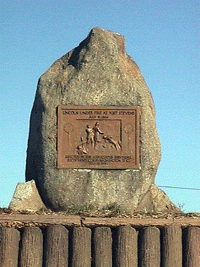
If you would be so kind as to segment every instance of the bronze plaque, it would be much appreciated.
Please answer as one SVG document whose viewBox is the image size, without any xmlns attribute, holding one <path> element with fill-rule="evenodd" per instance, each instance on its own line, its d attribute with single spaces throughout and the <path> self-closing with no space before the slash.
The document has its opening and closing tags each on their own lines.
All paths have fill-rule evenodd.
<svg viewBox="0 0 200 267">
<path fill-rule="evenodd" d="M 71 107 L 65 106 L 58 106 L 58 168 L 67 168 L 112 169 L 128 169 L 139 168 L 139 107 L 117 107 L 107 106 L 101 107 L 93 106 L 85 107 L 75 106 Z"/>
</svg>

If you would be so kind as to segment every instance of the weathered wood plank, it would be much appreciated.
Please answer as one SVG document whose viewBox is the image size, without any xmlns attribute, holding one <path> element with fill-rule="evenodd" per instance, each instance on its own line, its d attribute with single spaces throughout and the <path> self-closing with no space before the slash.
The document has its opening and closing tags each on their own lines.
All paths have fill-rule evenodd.
<svg viewBox="0 0 200 267">
<path fill-rule="evenodd" d="M 72 267 L 90 267 L 91 265 L 91 233 L 92 235 L 91 229 L 84 227 L 76 227 L 73 229 L 72 238 Z"/>
<path fill-rule="evenodd" d="M 95 227 L 104 226 L 111 227 L 126 226 L 130 225 L 131 226 L 139 228 L 150 226 L 161 227 L 173 224 L 179 226 L 183 227 L 192 226 L 200 226 L 200 217 L 190 218 L 185 217 L 181 218 L 168 218 L 164 219 L 160 218 L 101 218 L 87 217 L 81 220 L 84 226 L 89 227 Z"/>
<path fill-rule="evenodd" d="M 165 267 L 174 266 L 178 267 L 182 267 L 182 231 L 181 227 L 173 225 L 171 225 L 166 227 L 161 231 L 162 243 L 161 247 L 162 246 L 161 258 L 162 263 L 161 266 Z"/>
<path fill-rule="evenodd" d="M 138 251 L 139 249 L 139 262 L 138 266 L 143 267 L 160 267 L 160 231 L 158 228 L 154 227 L 147 227 L 139 232 L 139 246 Z"/>
<path fill-rule="evenodd" d="M 188 228 L 184 230 L 184 232 L 183 237 L 184 235 L 183 241 L 184 245 L 183 256 L 184 267 L 195 267 L 200 266 L 200 228 L 194 227 L 188 227 Z"/>
<path fill-rule="evenodd" d="M 65 225 L 70 227 L 75 226 L 81 226 L 81 220 L 80 216 L 72 215 L 52 214 L 44 214 L 46 215 L 40 214 L 42 215 L 34 214 L 0 214 L 0 225 L 1 223 L 3 224 L 7 223 L 9 225 L 15 224 L 13 225 L 22 224 L 26 224 L 24 225 L 30 224 L 34 225 L 35 224 L 46 224 L 44 225 L 60 224 Z"/>
<path fill-rule="evenodd" d="M 43 237 L 42 232 L 39 227 L 26 227 L 23 232 L 22 234 L 21 241 L 21 245 L 19 263 L 19 267 L 42 267 L 43 251 Z"/>
<path fill-rule="evenodd" d="M 0 266 L 3 267 L 18 267 L 18 259 L 19 245 L 20 235 L 19 231 L 13 228 L 0 228 Z"/>
<path fill-rule="evenodd" d="M 97 267 L 112 267 L 112 236 L 111 229 L 108 227 L 97 227 L 94 231 L 94 238 L 93 242 L 94 248 L 94 266 Z"/>
<path fill-rule="evenodd" d="M 18 225 L 22 227 L 29 224 L 36 225 L 43 225 L 61 224 L 69 227 L 78 226 L 95 227 L 104 226 L 111 227 L 126 226 L 128 225 L 139 228 L 140 227 L 150 226 L 161 227 L 173 224 L 183 227 L 193 226 L 200 227 L 200 216 L 188 217 L 184 217 L 184 216 L 176 218 L 148 218 L 150 217 L 144 218 L 145 217 L 139 218 L 101 218 L 91 217 L 81 218 L 80 216 L 76 215 L 51 214 L 40 214 L 42 215 L 34 214 L 0 214 L 0 225 L 7 226 L 5 225 L 12 226 L 17 226 Z"/>
<path fill-rule="evenodd" d="M 138 265 L 138 248 L 137 235 L 137 231 L 133 228 L 129 226 L 122 226 L 117 229 L 116 234 L 116 251 L 115 255 L 116 255 L 115 263 L 116 267 L 125 267 L 123 266 L 130 267 L 137 267 Z"/>
<path fill-rule="evenodd" d="M 53 267 L 68 266 L 68 238 L 69 234 L 67 229 L 63 226 L 61 225 L 56 225 L 52 226 L 48 226 L 45 232 L 44 237 L 44 267 Z"/>
</svg>

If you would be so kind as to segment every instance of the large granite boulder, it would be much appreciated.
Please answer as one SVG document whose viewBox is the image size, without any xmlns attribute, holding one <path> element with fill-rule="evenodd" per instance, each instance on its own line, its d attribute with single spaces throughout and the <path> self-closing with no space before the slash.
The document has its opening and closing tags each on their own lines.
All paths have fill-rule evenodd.
<svg viewBox="0 0 200 267">
<path fill-rule="evenodd" d="M 72 206 L 87 205 L 93 205 L 102 208 L 115 202 L 128 212 L 135 211 L 154 181 L 161 155 L 160 143 L 156 128 L 154 104 L 151 93 L 147 86 L 140 70 L 136 63 L 126 54 L 124 37 L 116 33 L 98 28 L 93 28 L 85 39 L 78 46 L 60 58 L 40 77 L 34 103 L 31 114 L 26 167 L 26 181 L 34 179 L 40 194 L 45 205 L 55 210 L 65 210 Z M 140 169 L 115 170 L 75 169 L 57 169 L 57 109 L 58 105 L 105 106 L 128 107 L 139 106 L 141 114 L 140 125 Z"/>
</svg>

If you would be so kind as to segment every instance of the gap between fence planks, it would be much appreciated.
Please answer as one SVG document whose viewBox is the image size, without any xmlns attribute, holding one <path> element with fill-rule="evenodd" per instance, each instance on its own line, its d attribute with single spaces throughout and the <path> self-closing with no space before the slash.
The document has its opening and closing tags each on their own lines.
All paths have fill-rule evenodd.
<svg viewBox="0 0 200 267">
<path fill-rule="evenodd" d="M 110 218 L 96 217 L 82 217 L 77 215 L 49 214 L 42 215 L 32 214 L 0 214 L 0 225 L 5 226 L 17 226 L 18 224 L 23 226 L 23 224 L 26 225 L 32 224 L 33 225 L 64 225 L 69 227 L 78 226 L 94 227 L 101 226 L 113 227 L 122 226 L 135 226 L 138 228 L 148 226 L 153 226 L 160 227 L 167 226 L 172 224 L 183 227 L 194 226 L 200 227 L 200 217 L 186 217 L 184 216 L 176 218 L 152 218 L 148 217 L 144 218 L 124 218 L 114 217 Z"/>
</svg>

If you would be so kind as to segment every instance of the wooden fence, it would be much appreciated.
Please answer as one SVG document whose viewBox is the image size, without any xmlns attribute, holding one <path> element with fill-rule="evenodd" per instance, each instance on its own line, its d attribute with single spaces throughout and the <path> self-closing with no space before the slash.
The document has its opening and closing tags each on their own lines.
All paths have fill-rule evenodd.
<svg viewBox="0 0 200 267">
<path fill-rule="evenodd" d="M 113 266 L 122 267 L 192 267 L 200 267 L 200 220 L 187 218 L 179 219 L 154 219 L 148 218 L 144 219 L 112 218 L 81 218 L 77 216 L 45 215 L 19 215 L 0 215 L 0 267 L 69 267 L 109 267 Z"/>
</svg>

